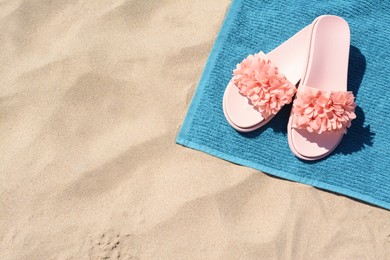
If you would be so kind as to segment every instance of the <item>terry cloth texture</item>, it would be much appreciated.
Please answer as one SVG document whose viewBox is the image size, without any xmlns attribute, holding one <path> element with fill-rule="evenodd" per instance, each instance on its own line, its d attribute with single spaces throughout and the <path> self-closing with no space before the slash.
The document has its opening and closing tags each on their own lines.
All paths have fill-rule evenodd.
<svg viewBox="0 0 390 260">
<path fill-rule="evenodd" d="M 390 39 L 389 35 L 390 21 L 390 1 L 372 0 L 328 1 L 313 1 L 307 0 L 289 1 L 275 0 L 269 1 L 247 0 L 233 0 L 222 27 L 212 50 L 195 94 L 177 139 L 177 143 L 205 152 L 232 162 L 257 169 L 270 174 L 342 194 L 386 208 L 390 210 L 390 124 L 388 119 L 390 112 L 389 70 L 390 66 Z M 358 105 L 356 111 L 357 117 L 338 147 L 328 158 L 319 161 L 309 162 L 298 160 L 290 150 L 287 141 L 286 129 L 291 105 L 283 108 L 266 126 L 252 133 L 240 133 L 234 130 L 225 119 L 222 108 L 223 93 L 232 75 L 232 71 L 239 62 L 249 54 L 257 53 L 261 50 L 267 53 L 314 20 L 318 15 L 331 14 L 342 16 L 349 23 L 351 31 L 351 43 L 348 82 L 348 89 L 353 91 Z"/>
</svg>

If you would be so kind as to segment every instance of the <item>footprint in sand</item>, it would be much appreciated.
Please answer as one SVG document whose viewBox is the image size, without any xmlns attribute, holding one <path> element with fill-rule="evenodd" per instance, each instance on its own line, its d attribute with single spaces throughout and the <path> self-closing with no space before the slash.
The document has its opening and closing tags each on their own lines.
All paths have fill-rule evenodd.
<svg viewBox="0 0 390 260">
<path fill-rule="evenodd" d="M 90 241 L 89 256 L 90 259 L 139 259 L 133 255 L 131 251 L 130 234 L 123 235 L 113 230 L 108 230 L 108 231 L 94 237 L 91 237 Z"/>
</svg>

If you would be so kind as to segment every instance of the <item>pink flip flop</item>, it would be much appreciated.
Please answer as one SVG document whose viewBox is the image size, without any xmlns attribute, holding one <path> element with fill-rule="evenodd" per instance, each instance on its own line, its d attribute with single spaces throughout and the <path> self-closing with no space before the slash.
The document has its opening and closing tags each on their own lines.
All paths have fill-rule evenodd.
<svg viewBox="0 0 390 260">
<path fill-rule="evenodd" d="M 226 88 L 223 99 L 223 109 L 225 117 L 232 127 L 241 132 L 249 132 L 257 129 L 269 122 L 278 111 L 286 104 L 290 103 L 296 91 L 296 85 L 301 78 L 303 72 L 306 68 L 308 51 L 312 31 L 315 23 L 324 16 L 320 16 L 309 25 L 297 33 L 285 42 L 267 54 L 261 52 L 254 55 L 250 55 L 239 64 L 237 66 L 233 73 L 233 77 Z"/>
<path fill-rule="evenodd" d="M 317 160 L 323 158 L 328 155 L 336 148 L 355 116 L 355 106 L 353 93 L 347 90 L 347 81 L 350 41 L 350 32 L 348 24 L 345 20 L 337 16 L 326 16 L 317 21 L 313 28 L 307 67 L 302 77 L 293 105 L 288 126 L 288 142 L 291 150 L 297 157 L 306 160 Z"/>
</svg>

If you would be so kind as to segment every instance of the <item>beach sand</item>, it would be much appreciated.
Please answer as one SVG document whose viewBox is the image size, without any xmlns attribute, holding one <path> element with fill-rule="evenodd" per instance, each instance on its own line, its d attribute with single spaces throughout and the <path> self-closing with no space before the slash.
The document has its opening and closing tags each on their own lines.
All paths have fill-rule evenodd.
<svg viewBox="0 0 390 260">
<path fill-rule="evenodd" d="M 212 46 L 230 4 L 230 0 L 172 1 L 133 0 L 129 1 L 44 1 L 10 0 L 0 2 L 0 216 L 0 259 L 384 259 L 390 255 L 390 215 L 388 211 L 308 186 L 276 178 L 175 144 L 175 138 L 185 115 Z"/>
</svg>

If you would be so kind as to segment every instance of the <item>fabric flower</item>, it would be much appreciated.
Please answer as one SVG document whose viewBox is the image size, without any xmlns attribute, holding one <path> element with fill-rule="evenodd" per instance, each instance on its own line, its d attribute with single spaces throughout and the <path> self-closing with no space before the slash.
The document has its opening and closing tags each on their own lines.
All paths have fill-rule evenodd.
<svg viewBox="0 0 390 260">
<path fill-rule="evenodd" d="M 236 68 L 233 72 L 233 82 L 239 89 L 240 93 L 248 98 L 253 106 L 260 112 L 263 118 L 266 118 L 277 113 L 284 105 L 290 103 L 296 91 L 295 86 L 287 80 L 283 74 L 279 72 L 277 67 L 270 61 L 264 53 L 261 52 L 254 55 L 250 55 L 245 59 L 241 63 L 237 64 Z"/>
<path fill-rule="evenodd" d="M 303 86 L 298 92 L 293 104 L 293 128 L 306 129 L 310 132 L 314 132 L 320 134 L 324 132 L 328 132 L 333 131 L 346 133 L 346 129 L 351 126 L 351 121 L 356 118 L 355 109 L 356 105 L 354 101 L 354 97 L 351 91 L 346 92 L 342 91 L 336 92 L 322 91 L 311 87 Z"/>
</svg>

